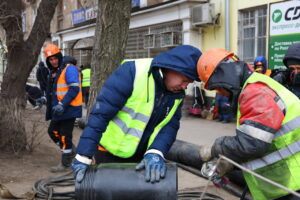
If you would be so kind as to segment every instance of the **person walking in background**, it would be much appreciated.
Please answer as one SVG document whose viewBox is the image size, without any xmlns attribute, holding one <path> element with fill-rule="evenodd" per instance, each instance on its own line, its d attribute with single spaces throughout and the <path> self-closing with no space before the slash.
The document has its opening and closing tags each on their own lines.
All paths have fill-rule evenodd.
<svg viewBox="0 0 300 200">
<path fill-rule="evenodd" d="M 81 69 L 82 79 L 82 92 L 85 105 L 87 108 L 89 97 L 90 83 L 91 69 L 90 64 L 85 64 L 83 67 L 82 71 Z"/>
<path fill-rule="evenodd" d="M 268 68 L 267 61 L 265 57 L 263 56 L 257 56 L 254 61 L 254 71 L 258 73 L 264 74 L 268 76 L 270 76 L 272 71 L 269 69 Z"/>
<path fill-rule="evenodd" d="M 218 121 L 225 123 L 227 123 L 231 122 L 231 105 L 230 100 L 228 96 L 221 95 L 221 94 L 217 89 L 216 94 L 216 103 L 218 111 Z"/>
<path fill-rule="evenodd" d="M 153 183 L 158 181 L 165 176 L 166 171 L 166 167 L 164 163 L 164 157 L 168 152 L 176 138 L 177 132 L 179 128 L 179 121 L 181 117 L 181 109 L 187 85 L 197 79 L 196 65 L 201 53 L 197 48 L 187 45 L 182 45 L 160 54 L 153 59 L 137 59 L 134 61 L 126 61 L 118 67 L 106 81 L 96 100 L 96 102 L 89 116 L 87 125 L 82 134 L 78 145 L 77 152 L 73 165 L 73 170 L 76 178 L 76 182 L 80 183 L 83 179 L 88 166 L 92 163 L 93 156 L 97 164 L 102 163 L 113 162 L 117 163 L 124 162 L 141 162 L 136 167 L 137 171 L 145 168 L 145 180 Z"/>
<path fill-rule="evenodd" d="M 82 98 L 80 78 L 80 74 L 78 69 L 76 66 L 76 60 L 71 57 L 64 57 L 63 61 L 62 55 L 58 47 L 53 44 L 48 44 L 44 51 L 47 65 L 50 70 L 49 82 L 47 90 L 47 101 L 46 120 L 51 120 L 48 130 L 48 133 L 51 139 L 60 147 L 61 155 L 61 161 L 59 165 L 50 169 L 51 172 L 62 172 L 70 169 L 72 161 L 75 155 L 75 148 L 72 142 L 72 135 L 75 119 L 82 117 Z"/>
<path fill-rule="evenodd" d="M 43 94 L 44 97 L 46 94 L 46 90 L 48 81 L 49 71 L 47 67 L 45 66 L 43 61 L 40 61 L 38 67 L 37 71 L 36 72 L 36 76 L 38 83 L 39 81 L 40 88 Z"/>
</svg>

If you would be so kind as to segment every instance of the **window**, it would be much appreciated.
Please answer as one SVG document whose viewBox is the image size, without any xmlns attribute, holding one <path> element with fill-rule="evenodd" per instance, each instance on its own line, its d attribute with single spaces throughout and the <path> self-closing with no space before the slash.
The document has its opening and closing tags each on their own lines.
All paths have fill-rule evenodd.
<svg viewBox="0 0 300 200">
<path fill-rule="evenodd" d="M 180 21 L 173 22 L 144 27 L 129 30 L 127 44 L 125 53 L 125 57 L 128 59 L 154 57 L 160 53 L 165 51 L 178 45 L 182 45 L 182 22 Z"/>
<path fill-rule="evenodd" d="M 238 39 L 238 54 L 241 60 L 252 63 L 256 56 L 266 56 L 266 20 L 267 8 L 258 8 L 256 9 L 244 10 L 239 12 L 239 19 L 238 23 L 239 28 Z"/>
</svg>

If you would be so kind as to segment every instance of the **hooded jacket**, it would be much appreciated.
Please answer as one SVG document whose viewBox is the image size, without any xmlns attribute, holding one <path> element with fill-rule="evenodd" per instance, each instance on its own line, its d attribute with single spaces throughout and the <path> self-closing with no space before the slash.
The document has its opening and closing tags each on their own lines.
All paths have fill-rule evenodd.
<svg viewBox="0 0 300 200">
<path fill-rule="evenodd" d="M 77 150 L 78 154 L 92 157 L 97 150 L 97 146 L 110 120 L 122 109 L 133 90 L 133 86 L 135 78 L 135 61 L 128 61 L 123 64 L 115 71 L 112 74 L 105 83 L 96 100 L 96 102 L 89 116 L 88 123 L 83 132 L 80 139 Z M 164 119 L 169 108 L 173 106 L 175 99 L 184 98 L 184 91 L 177 93 L 170 92 L 165 89 L 162 77 L 159 68 L 166 68 L 174 70 L 185 75 L 194 80 L 198 80 L 197 76 L 196 65 L 201 53 L 198 49 L 188 45 L 183 45 L 169 51 L 162 53 L 153 59 L 149 73 L 152 73 L 155 81 L 155 97 L 154 108 L 151 116 L 142 136 L 141 140 L 135 153 L 131 158 L 135 157 L 137 160 L 141 160 L 147 148 L 148 140 L 156 125 Z M 175 114 L 167 125 L 162 128 L 149 148 L 150 149 L 157 149 L 166 155 L 176 138 L 177 132 L 179 128 L 179 121 L 181 117 L 181 104 Z"/>
<path fill-rule="evenodd" d="M 63 104 L 64 112 L 61 116 L 53 115 L 52 110 L 53 107 L 58 104 L 58 99 L 56 94 L 57 84 L 58 79 L 66 65 L 67 64 L 71 64 L 76 60 L 69 56 L 62 58 L 61 53 L 57 55 L 53 55 L 59 59 L 60 67 L 56 69 L 52 67 L 47 58 L 46 61 L 47 65 L 50 70 L 47 91 L 47 96 L 46 94 L 47 99 L 46 120 L 64 120 L 72 118 L 80 118 L 82 115 L 82 106 L 73 106 L 69 105 L 72 100 L 76 97 L 80 89 L 79 87 L 74 86 L 70 86 L 67 93 L 61 101 Z M 65 80 L 66 79 L 67 85 L 71 85 L 73 83 L 80 83 L 79 76 L 79 71 L 75 65 L 71 65 L 67 67 Z"/>
<path fill-rule="evenodd" d="M 242 88 L 247 79 L 254 73 L 244 62 L 239 61 L 232 63 L 221 63 L 211 77 L 208 83 L 208 88 L 222 87 L 228 90 L 237 97 L 239 105 L 239 113 L 240 111 L 239 123 L 241 126 L 236 129 L 236 136 L 224 136 L 216 139 L 212 148 L 212 153 L 213 157 L 218 157 L 219 154 L 224 155 L 238 162 L 242 162 L 250 159 L 259 158 L 269 151 L 271 145 L 270 141 L 264 141 L 262 135 L 265 134 L 273 135 L 280 129 L 285 113 L 285 108 L 280 98 L 272 88 L 265 84 L 260 82 L 253 83 L 246 85 L 242 91 Z M 241 127 L 248 127 L 246 128 L 239 128 Z"/>
</svg>

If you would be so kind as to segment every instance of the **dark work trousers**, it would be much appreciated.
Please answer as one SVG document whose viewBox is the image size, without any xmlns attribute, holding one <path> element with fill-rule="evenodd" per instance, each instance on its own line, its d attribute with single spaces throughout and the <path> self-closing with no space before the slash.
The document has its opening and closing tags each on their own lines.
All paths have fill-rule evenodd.
<svg viewBox="0 0 300 200">
<path fill-rule="evenodd" d="M 82 92 L 83 98 L 85 105 L 86 106 L 87 106 L 89 97 L 89 93 L 90 87 L 82 87 Z"/>
<path fill-rule="evenodd" d="M 54 143 L 59 144 L 61 150 L 72 149 L 72 133 L 74 125 L 75 119 L 76 118 L 69 118 L 71 119 L 55 121 L 53 120 L 51 121 L 48 129 L 48 133 L 50 137 L 53 141 Z"/>
<path fill-rule="evenodd" d="M 96 164 L 105 163 L 139 163 L 142 159 L 142 157 L 140 158 L 136 156 L 129 158 L 122 158 L 115 156 L 108 152 L 99 150 L 96 152 L 94 156 L 96 163 Z"/>
</svg>

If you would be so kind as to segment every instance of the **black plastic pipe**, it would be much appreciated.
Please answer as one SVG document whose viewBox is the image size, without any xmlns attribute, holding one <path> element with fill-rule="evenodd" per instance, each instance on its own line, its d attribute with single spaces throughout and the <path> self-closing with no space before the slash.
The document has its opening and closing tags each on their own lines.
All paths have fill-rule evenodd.
<svg viewBox="0 0 300 200">
<path fill-rule="evenodd" d="M 203 178 L 207 177 L 203 177 L 200 171 L 204 162 L 201 159 L 199 152 L 200 146 L 194 144 L 179 140 L 176 140 L 171 147 L 169 152 L 165 158 L 171 161 L 176 162 L 179 167 L 194 174 Z M 233 171 L 228 174 L 230 183 L 227 184 L 223 183 L 219 183 L 220 186 L 225 190 L 238 197 L 242 197 L 243 195 L 243 189 L 238 186 L 245 188 L 246 184 L 241 171 L 237 172 L 237 170 Z M 248 194 L 244 199 L 251 200 L 251 198 Z"/>
<path fill-rule="evenodd" d="M 136 163 L 106 163 L 94 166 L 89 167 L 81 184 L 75 183 L 75 195 L 77 200 L 125 200 L 172 200 L 177 199 L 177 168 L 175 164 L 167 163 L 167 170 L 166 177 L 158 182 L 153 183 L 145 182 L 145 171 L 136 171 L 135 169 Z"/>
<path fill-rule="evenodd" d="M 193 144 L 180 140 L 176 140 L 173 144 L 169 151 L 169 152 L 166 157 L 166 159 L 189 166 L 193 167 L 197 169 L 201 170 L 201 169 L 203 162 L 201 159 L 199 152 L 200 146 L 198 145 Z"/>
</svg>

